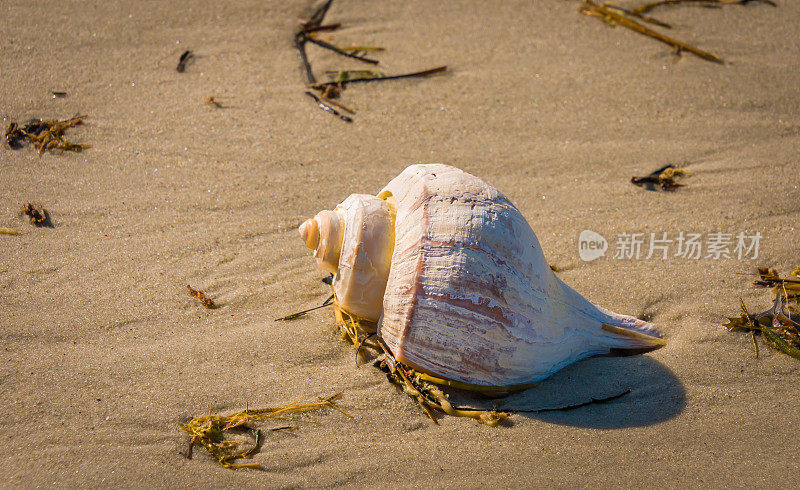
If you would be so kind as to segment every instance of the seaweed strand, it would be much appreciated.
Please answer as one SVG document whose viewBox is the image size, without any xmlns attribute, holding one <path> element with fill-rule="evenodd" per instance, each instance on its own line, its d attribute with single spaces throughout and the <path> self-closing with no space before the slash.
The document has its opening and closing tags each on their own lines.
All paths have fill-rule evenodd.
<svg viewBox="0 0 800 490">
<path fill-rule="evenodd" d="M 633 15 L 638 16 L 641 14 L 649 12 L 658 7 L 668 5 L 673 5 L 685 3 L 697 3 L 717 5 L 732 4 L 738 4 L 743 5 L 754 1 L 767 4 L 777 8 L 777 4 L 771 0 L 661 0 L 656 2 L 650 3 L 629 11 Z"/>
<path fill-rule="evenodd" d="M 361 56 L 345 51 L 334 45 L 325 41 L 318 39 L 313 36 L 305 35 L 305 40 L 307 41 L 334 52 L 342 56 L 358 60 L 365 63 L 378 65 L 380 61 Z"/>
<path fill-rule="evenodd" d="M 599 5 L 591 0 L 583 0 L 590 8 L 599 13 L 606 19 L 632 30 L 650 37 L 671 46 L 680 52 L 683 51 L 688 51 L 705 60 L 722 64 L 723 60 L 712 54 L 689 45 L 659 33 L 604 6 Z"/>
<path fill-rule="evenodd" d="M 435 68 L 405 74 L 384 76 L 366 77 L 356 78 L 348 80 L 327 82 L 318 83 L 312 84 L 312 88 L 319 90 L 329 86 L 345 86 L 351 83 L 381 81 L 393 80 L 416 77 L 423 77 L 442 72 L 447 70 L 447 66 L 443 65 Z"/>
<path fill-rule="evenodd" d="M 342 114 L 332 107 L 323 101 L 317 96 L 310 91 L 306 91 L 305 94 L 311 97 L 317 103 L 319 107 L 325 111 L 330 113 L 336 116 L 345 122 L 352 123 L 353 119 L 346 115 Z"/>
</svg>

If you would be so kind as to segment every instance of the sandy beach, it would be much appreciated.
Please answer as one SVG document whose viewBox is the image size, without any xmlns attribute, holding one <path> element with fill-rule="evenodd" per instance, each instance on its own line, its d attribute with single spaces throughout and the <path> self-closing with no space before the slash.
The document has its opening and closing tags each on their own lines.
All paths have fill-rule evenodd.
<svg viewBox="0 0 800 490">
<path fill-rule="evenodd" d="M 92 146 L 81 153 L 0 148 L 0 227 L 16 229 L 19 235 L 0 235 L 0 456 L 3 487 L 508 487 L 597 486 L 790 487 L 800 485 L 800 457 L 795 429 L 800 419 L 800 363 L 763 345 L 756 360 L 750 335 L 725 331 L 726 317 L 738 315 L 739 297 L 754 311 L 771 306 L 770 295 L 745 274 L 767 265 L 785 274 L 800 264 L 797 220 L 800 215 L 800 3 L 782 0 L 712 9 L 695 6 L 664 7 L 652 14 L 673 25 L 668 34 L 717 55 L 724 64 L 707 61 L 579 12 L 582 1 L 454 2 L 336 0 L 325 20 L 342 27 L 329 35 L 336 44 L 381 46 L 379 71 L 395 75 L 447 64 L 448 71 L 425 78 L 350 85 L 339 100 L 357 111 L 349 124 L 319 109 L 309 97 L 292 35 L 317 4 L 307 1 L 5 1 L 0 4 L 0 110 L 4 124 L 86 115 L 83 125 L 68 129 L 65 138 Z M 322 303 L 331 291 L 296 231 L 300 222 L 356 193 L 374 194 L 410 164 L 437 161 L 463 169 L 501 190 L 524 214 L 561 279 L 585 297 L 617 312 L 649 318 L 669 341 L 664 348 L 641 356 L 593 358 L 577 362 L 532 389 L 502 401 L 506 407 L 534 409 L 570 405 L 631 390 L 618 400 L 561 412 L 516 414 L 494 429 L 464 418 L 440 417 L 438 426 L 370 364 L 355 366 L 352 346 L 341 340 L 329 308 L 288 323 L 274 319 Z M 334 410 L 307 415 L 297 430 L 269 433 L 255 458 L 264 470 L 224 470 L 198 446 L 189 461 L 182 424 L 192 416 L 308 400 L 337 393 L 353 420 Z M 650 233 L 675 239 L 682 234 L 731 234 L 730 256 L 677 256 L 677 242 L 647 258 Z M 675 192 L 650 192 L 629 182 L 669 163 L 691 171 Z M 327 71 L 366 67 L 311 45 L 307 51 L 318 79 Z M 594 230 L 608 241 L 607 255 L 591 262 L 580 259 L 578 237 L 583 230 Z M 53 227 L 34 227 L 20 210 L 25 201 L 40 203 L 49 212 Z M 622 236 L 642 235 L 642 254 L 617 254 Z M 760 236 L 758 249 L 740 257 L 733 249 L 738 236 Z M 186 284 L 203 291 L 221 306 L 207 310 L 186 292 Z M 186 49 L 195 55 L 182 74 L 175 66 Z M 224 108 L 204 103 L 212 95 Z"/>
</svg>

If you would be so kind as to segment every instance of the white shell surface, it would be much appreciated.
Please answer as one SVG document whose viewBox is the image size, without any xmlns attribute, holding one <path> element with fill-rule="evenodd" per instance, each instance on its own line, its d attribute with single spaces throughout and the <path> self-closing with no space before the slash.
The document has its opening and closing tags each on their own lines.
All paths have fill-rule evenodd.
<svg viewBox="0 0 800 490">
<path fill-rule="evenodd" d="M 533 231 L 516 207 L 496 189 L 473 176 L 453 167 L 440 164 L 420 164 L 409 167 L 385 187 L 378 197 L 391 200 L 396 212 L 394 247 L 378 332 L 398 360 L 424 372 L 449 379 L 478 385 L 505 386 L 537 382 L 576 360 L 618 348 L 646 347 L 650 344 L 605 332 L 600 326 L 605 323 L 654 335 L 653 325 L 634 318 L 616 314 L 589 302 L 558 279 L 549 267 Z"/>
<path fill-rule="evenodd" d="M 389 273 L 394 241 L 394 225 L 391 211 L 387 202 L 374 196 L 361 194 L 352 194 L 334 210 L 344 218 L 343 240 L 336 274 L 333 281 L 333 286 L 340 307 L 360 318 L 377 322 L 381 314 L 384 292 Z"/>
</svg>

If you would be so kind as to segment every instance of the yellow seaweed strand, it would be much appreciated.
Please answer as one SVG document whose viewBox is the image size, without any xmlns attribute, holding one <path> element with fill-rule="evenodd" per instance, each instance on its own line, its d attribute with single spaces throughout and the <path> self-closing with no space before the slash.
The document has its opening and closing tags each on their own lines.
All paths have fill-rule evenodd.
<svg viewBox="0 0 800 490">
<path fill-rule="evenodd" d="M 220 465 L 228 469 L 249 468 L 258 468 L 260 463 L 254 462 L 235 463 L 236 460 L 249 458 L 258 451 L 261 444 L 261 431 L 257 429 L 250 429 L 253 434 L 254 442 L 253 446 L 243 451 L 236 451 L 240 443 L 226 437 L 226 433 L 235 429 L 249 429 L 245 424 L 255 420 L 270 419 L 285 420 L 279 414 L 313 411 L 327 407 L 335 409 L 352 418 L 353 417 L 334 402 L 342 397 L 342 392 L 326 398 L 320 398 L 319 402 L 300 404 L 293 403 L 279 408 L 265 408 L 242 411 L 227 415 L 216 415 L 210 414 L 194 418 L 181 427 L 190 436 L 187 456 L 191 455 L 191 448 L 195 445 L 201 445 L 217 460 Z"/>
<path fill-rule="evenodd" d="M 699 49 L 659 33 L 651 29 L 605 7 L 598 4 L 591 0 L 582 0 L 596 12 L 601 14 L 607 21 L 611 21 L 644 35 L 648 36 L 671 46 L 679 51 L 688 51 L 705 60 L 717 63 L 723 63 L 722 59 L 708 52 Z M 591 10 L 587 13 L 594 14 Z"/>
</svg>

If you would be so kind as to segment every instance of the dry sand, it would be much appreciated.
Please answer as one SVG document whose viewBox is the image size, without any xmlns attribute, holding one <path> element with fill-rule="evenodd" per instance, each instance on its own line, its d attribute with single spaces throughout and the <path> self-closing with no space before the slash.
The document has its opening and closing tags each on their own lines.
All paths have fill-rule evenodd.
<svg viewBox="0 0 800 490">
<path fill-rule="evenodd" d="M 797 486 L 800 467 L 796 429 L 800 416 L 799 362 L 766 349 L 755 360 L 748 335 L 727 333 L 720 324 L 737 310 L 740 294 L 753 310 L 770 302 L 742 273 L 767 264 L 785 272 L 798 263 L 800 111 L 800 3 L 778 0 L 778 8 L 753 3 L 713 10 L 693 7 L 663 9 L 658 17 L 674 24 L 673 35 L 725 58 L 724 66 L 670 53 L 669 47 L 578 13 L 579 0 L 504 2 L 380 2 L 337 0 L 326 20 L 343 24 L 336 41 L 386 46 L 379 56 L 383 72 L 398 73 L 447 64 L 450 71 L 434 78 L 352 86 L 342 100 L 359 110 L 352 125 L 319 110 L 306 95 L 292 36 L 298 15 L 311 12 L 310 2 L 248 1 L 139 2 L 26 0 L 1 2 L 0 47 L 4 127 L 11 121 L 88 114 L 87 125 L 68 131 L 67 138 L 94 145 L 84 153 L 37 155 L 33 149 L 0 149 L 0 226 L 20 228 L 19 236 L 0 235 L 1 451 L 2 486 L 180 486 L 197 487 L 368 486 Z M 559 276 L 583 295 L 618 312 L 651 316 L 668 337 L 669 346 L 645 356 L 591 359 L 573 365 L 522 396 L 535 409 L 633 390 L 613 403 L 546 415 L 514 415 L 506 427 L 491 429 L 467 419 L 443 418 L 437 426 L 371 366 L 354 367 L 352 350 L 333 331 L 332 311 L 323 310 L 291 323 L 274 323 L 273 318 L 322 302 L 328 290 L 295 229 L 302 220 L 356 192 L 375 193 L 408 164 L 439 161 L 463 168 L 501 189 L 526 215 L 551 263 L 575 266 Z M 333 411 L 291 433 L 271 433 L 257 458 L 266 471 L 225 471 L 198 449 L 191 461 L 180 456 L 186 438 L 178 426 L 191 414 L 286 403 L 303 394 L 310 400 L 340 391 L 354 421 Z M 762 233 L 758 259 L 613 259 L 617 233 Z M 628 181 L 670 162 L 688 165 L 693 174 L 676 193 L 647 192 Z M 584 228 L 601 233 L 611 242 L 608 256 L 589 263 L 578 259 L 577 238 Z M 39 201 L 50 211 L 55 228 L 34 228 L 17 213 L 25 200 Z M 358 66 L 310 46 L 316 71 Z M 186 283 L 204 290 L 223 306 L 207 311 L 186 294 Z M 175 72 L 177 57 L 188 48 L 198 56 L 183 74 Z M 231 107 L 217 110 L 202 102 L 208 96 L 226 97 Z M 52 99 L 50 90 L 68 91 L 68 98 Z"/>
</svg>

